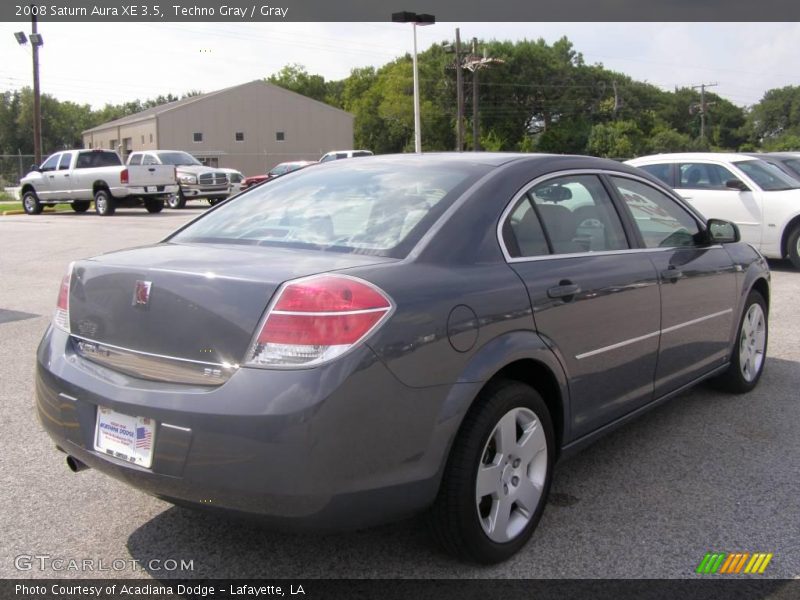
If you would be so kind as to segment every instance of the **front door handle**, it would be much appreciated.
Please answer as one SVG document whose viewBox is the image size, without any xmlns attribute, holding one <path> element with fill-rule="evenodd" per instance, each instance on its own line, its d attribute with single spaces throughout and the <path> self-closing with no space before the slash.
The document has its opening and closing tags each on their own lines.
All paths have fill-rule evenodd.
<svg viewBox="0 0 800 600">
<path fill-rule="evenodd" d="M 679 270 L 674 267 L 669 267 L 669 268 L 661 272 L 661 278 L 664 280 L 669 281 L 673 283 L 679 279 L 683 277 L 683 272 Z"/>
<path fill-rule="evenodd" d="M 569 281 L 562 281 L 556 286 L 550 288 L 546 291 L 549 298 L 564 298 L 568 301 L 576 294 L 581 291 L 581 287 Z"/>
</svg>

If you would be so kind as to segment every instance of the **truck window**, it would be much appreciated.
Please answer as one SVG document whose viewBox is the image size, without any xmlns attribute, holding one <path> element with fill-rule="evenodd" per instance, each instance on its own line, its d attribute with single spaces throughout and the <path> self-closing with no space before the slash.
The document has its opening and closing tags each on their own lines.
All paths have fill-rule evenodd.
<svg viewBox="0 0 800 600">
<path fill-rule="evenodd" d="M 69 153 L 63 153 L 59 163 L 58 170 L 68 170 L 71 162 L 72 155 Z"/>
<path fill-rule="evenodd" d="M 61 156 L 61 153 L 59 153 L 51 156 L 43 163 L 40 169 L 42 172 L 49 171 L 57 170 L 57 166 Z"/>
<path fill-rule="evenodd" d="M 142 162 L 143 165 L 154 165 L 159 164 L 157 159 L 153 155 L 147 154 L 148 155 L 144 155 Z"/>
<path fill-rule="evenodd" d="M 93 168 L 109 166 L 118 166 L 122 164 L 120 159 L 116 152 L 92 150 L 93 151 L 83 152 L 79 154 L 75 167 L 76 169 L 89 168 Z"/>
<path fill-rule="evenodd" d="M 142 155 L 140 154 L 136 154 L 132 155 L 129 161 L 129 165 L 141 165 L 142 163 Z"/>
</svg>

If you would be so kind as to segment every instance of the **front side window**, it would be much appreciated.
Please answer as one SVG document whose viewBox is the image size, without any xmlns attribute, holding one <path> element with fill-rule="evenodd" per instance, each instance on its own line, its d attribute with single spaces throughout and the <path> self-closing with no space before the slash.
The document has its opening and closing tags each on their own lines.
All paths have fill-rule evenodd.
<svg viewBox="0 0 800 600">
<path fill-rule="evenodd" d="M 635 180 L 618 177 L 610 177 L 630 212 L 647 248 L 694 246 L 696 242 L 696 237 L 700 230 L 696 220 L 672 198 L 650 186 Z"/>
<path fill-rule="evenodd" d="M 704 163 L 683 163 L 679 165 L 679 183 L 678 188 L 693 189 L 707 189 L 726 190 L 735 191 L 725 185 L 727 181 L 739 179 L 730 170 L 720 165 Z"/>
<path fill-rule="evenodd" d="M 357 160 L 355 168 L 303 170 L 295 176 L 279 178 L 269 185 L 258 187 L 205 215 L 171 238 L 172 243 L 216 243 L 303 248 L 314 250 L 403 257 L 461 193 L 485 173 L 485 169 L 458 165 L 450 167 L 368 163 L 360 168 Z"/>
<path fill-rule="evenodd" d="M 41 171 L 51 171 L 56 170 L 61 156 L 61 153 L 55 154 L 51 156 L 44 162 L 40 168 Z"/>
</svg>

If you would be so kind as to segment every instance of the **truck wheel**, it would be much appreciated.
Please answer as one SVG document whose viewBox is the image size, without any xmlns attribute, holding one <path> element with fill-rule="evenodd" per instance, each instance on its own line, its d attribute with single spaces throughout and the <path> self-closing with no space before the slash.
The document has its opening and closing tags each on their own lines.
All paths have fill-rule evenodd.
<svg viewBox="0 0 800 600">
<path fill-rule="evenodd" d="M 100 216 L 110 216 L 114 214 L 116 209 L 116 204 L 115 200 L 107 190 L 103 189 L 100 189 L 96 191 L 94 198 L 96 214 Z"/>
<path fill-rule="evenodd" d="M 531 387 L 519 382 L 506 380 L 491 383 L 483 390 L 465 418 L 449 456 L 437 498 L 428 518 L 434 536 L 447 551 L 462 558 L 485 564 L 491 564 L 506 560 L 523 547 L 531 536 L 543 512 L 551 483 L 555 449 L 555 440 L 550 414 L 541 396 Z"/>
<path fill-rule="evenodd" d="M 36 193 L 32 190 L 27 190 L 23 196 L 22 201 L 23 207 L 25 212 L 30 215 L 35 215 L 40 214 L 43 210 L 43 206 L 40 202 Z"/>
<path fill-rule="evenodd" d="M 144 200 L 146 210 L 150 213 L 157 213 L 161 212 L 164 206 L 164 203 L 162 199 L 151 199 L 153 198 Z"/>
<path fill-rule="evenodd" d="M 74 201 L 71 205 L 72 210 L 77 213 L 83 213 L 87 211 L 90 206 L 91 201 Z"/>
<path fill-rule="evenodd" d="M 795 269 L 800 270 L 800 224 L 793 229 L 788 238 L 787 248 L 788 252 L 788 257 Z"/>
<path fill-rule="evenodd" d="M 180 189 L 177 193 L 170 196 L 167 200 L 167 205 L 172 209 L 180 209 L 185 207 L 186 203 L 186 198 Z"/>
</svg>

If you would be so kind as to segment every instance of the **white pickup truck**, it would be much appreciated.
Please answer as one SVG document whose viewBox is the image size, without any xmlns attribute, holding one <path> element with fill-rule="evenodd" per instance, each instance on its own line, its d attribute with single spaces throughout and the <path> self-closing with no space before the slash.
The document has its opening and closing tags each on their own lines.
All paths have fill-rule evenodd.
<svg viewBox="0 0 800 600">
<path fill-rule="evenodd" d="M 31 171 L 20 181 L 23 209 L 30 215 L 40 214 L 45 206 L 68 202 L 76 213 L 86 212 L 94 199 L 96 213 L 101 216 L 112 216 L 118 206 L 137 206 L 143 204 L 150 214 L 162 211 L 165 199 L 178 192 L 175 167 L 168 165 L 125 166 L 117 153 L 109 150 L 92 149 L 88 150 L 68 150 L 52 154 L 39 166 L 33 166 Z"/>
</svg>

